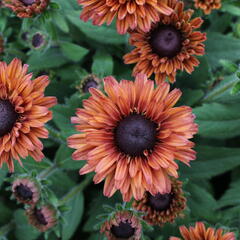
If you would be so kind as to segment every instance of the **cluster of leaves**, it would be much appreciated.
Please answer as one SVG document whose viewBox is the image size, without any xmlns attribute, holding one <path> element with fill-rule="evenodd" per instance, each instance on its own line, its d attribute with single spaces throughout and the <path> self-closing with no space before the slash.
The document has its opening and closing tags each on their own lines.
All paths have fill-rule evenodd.
<svg viewBox="0 0 240 240">
<path fill-rule="evenodd" d="M 16 56 L 29 65 L 31 71 L 38 75 L 45 71 L 50 77 L 51 81 L 46 94 L 58 97 L 59 104 L 53 108 L 54 117 L 48 128 L 50 132 L 50 139 L 44 141 L 46 158 L 40 163 L 36 163 L 29 157 L 24 162 L 24 166 L 27 171 L 35 170 L 39 174 L 47 171 L 52 168 L 56 169 L 48 177 L 50 187 L 58 199 L 64 199 L 65 205 L 71 209 L 63 214 L 64 224 L 60 231 L 61 239 L 83 239 L 96 240 L 102 237 L 94 227 L 100 221 L 95 217 L 105 211 L 99 206 L 106 205 L 113 206 L 117 203 L 122 201 L 120 195 L 116 195 L 109 200 L 102 195 L 102 185 L 94 186 L 88 178 L 80 177 L 77 170 L 85 163 L 71 160 L 72 150 L 66 146 L 66 138 L 74 133 L 74 129 L 70 122 L 70 117 L 74 115 L 76 107 L 81 107 L 83 99 L 88 98 L 89 94 L 81 94 L 77 89 L 83 77 L 90 73 L 94 73 L 100 78 L 113 74 L 118 79 L 131 79 L 131 66 L 123 65 L 122 56 L 130 50 L 128 43 L 128 37 L 117 34 L 114 24 L 110 26 L 95 27 L 89 22 L 85 23 L 79 20 L 80 10 L 76 0 L 60 0 L 52 2 L 48 10 L 40 16 L 33 19 L 19 19 L 8 9 L 0 9 L 0 32 L 4 39 L 5 48 L 2 60 L 8 62 Z M 237 233 L 240 226 L 240 134 L 240 71 L 238 65 L 240 61 L 240 6 L 238 1 L 223 1 L 223 8 L 219 11 L 214 11 L 210 16 L 203 16 L 205 21 L 202 31 L 207 31 L 206 55 L 200 58 L 201 65 L 190 75 L 183 73 L 179 74 L 174 85 L 183 91 L 183 96 L 179 104 L 191 106 L 196 116 L 196 121 L 199 125 L 199 132 L 195 139 L 197 155 L 197 160 L 191 164 L 191 168 L 181 165 L 180 171 L 181 177 L 185 182 L 184 189 L 187 193 L 188 203 L 188 208 L 185 212 L 185 218 L 179 219 L 173 224 L 166 224 L 163 228 L 155 227 L 153 231 L 146 234 L 148 239 L 168 239 L 169 235 L 178 235 L 178 226 L 184 224 L 188 225 L 198 220 L 205 221 L 214 226 L 227 226 Z M 0 210 L 1 214 L 0 223 L 0 240 L 7 232 L 9 239 L 24 240 L 33 240 L 42 239 L 42 235 L 28 224 L 23 212 L 10 198 L 10 194 L 4 190 L 7 185 L 4 181 L 8 170 L 3 168 L 0 172 Z M 39 50 L 34 49 L 31 43 L 31 37 L 37 32 L 43 34 L 48 42 Z M 58 239 L 57 235 L 53 233 L 47 237 L 52 240 Z M 17 166 L 16 173 L 22 173 L 23 169 Z M 27 33 L 27 39 L 23 37 Z"/>
</svg>

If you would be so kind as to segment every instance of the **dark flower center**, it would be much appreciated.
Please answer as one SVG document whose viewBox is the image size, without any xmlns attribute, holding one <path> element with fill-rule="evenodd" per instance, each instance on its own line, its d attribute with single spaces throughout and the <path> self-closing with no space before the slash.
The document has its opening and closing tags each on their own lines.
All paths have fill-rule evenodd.
<svg viewBox="0 0 240 240">
<path fill-rule="evenodd" d="M 88 80 L 83 84 L 82 91 L 85 93 L 89 92 L 89 88 L 94 87 L 92 88 L 97 88 L 98 84 L 93 78 L 88 78 L 90 79 L 86 79 Z"/>
<path fill-rule="evenodd" d="M 20 0 L 24 5 L 29 6 L 27 5 L 32 5 L 35 1 L 36 0 Z"/>
<path fill-rule="evenodd" d="M 166 194 L 162 194 L 158 193 L 158 194 L 154 196 L 149 193 L 148 194 L 148 205 L 150 205 L 154 210 L 159 211 L 167 210 L 169 208 L 173 198 L 173 194 L 170 193 Z"/>
<path fill-rule="evenodd" d="M 43 225 L 47 225 L 48 223 L 45 218 L 45 217 L 41 211 L 41 209 L 35 209 L 35 212 L 34 213 L 36 218 L 39 223 L 39 224 Z"/>
<path fill-rule="evenodd" d="M 123 152 L 132 156 L 139 156 L 143 155 L 143 151 L 145 150 L 149 150 L 153 149 L 154 146 L 156 141 L 156 130 L 157 124 L 147 119 L 143 116 L 138 114 L 132 114 L 121 120 L 115 130 L 115 139 L 117 147 Z"/>
<path fill-rule="evenodd" d="M 33 195 L 33 193 L 30 188 L 22 184 L 21 184 L 15 188 L 16 193 L 18 197 L 24 200 L 31 200 Z"/>
<path fill-rule="evenodd" d="M 123 239 L 127 239 L 133 236 L 135 232 L 135 227 L 134 229 L 128 221 L 126 222 L 119 222 L 121 223 L 117 226 L 113 225 L 111 228 L 111 233 L 117 238 Z"/>
<path fill-rule="evenodd" d="M 32 38 L 32 44 L 34 48 L 38 48 L 41 47 L 44 42 L 44 38 L 42 34 L 38 33 L 36 33 Z"/>
<path fill-rule="evenodd" d="M 150 37 L 150 44 L 154 52 L 160 56 L 161 57 L 166 57 L 171 58 L 175 56 L 181 51 L 182 45 L 182 37 L 181 32 L 174 27 L 170 25 L 162 25 L 153 30 Z"/>
<path fill-rule="evenodd" d="M 0 100 L 0 137 L 1 137 L 10 132 L 12 129 L 18 117 L 18 114 L 16 113 L 14 108 L 12 104 L 7 100 Z"/>
</svg>

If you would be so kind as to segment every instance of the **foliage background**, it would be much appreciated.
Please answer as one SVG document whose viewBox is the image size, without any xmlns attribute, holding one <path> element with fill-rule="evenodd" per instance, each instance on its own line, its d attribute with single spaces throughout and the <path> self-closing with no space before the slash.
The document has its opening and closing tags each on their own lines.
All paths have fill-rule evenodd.
<svg viewBox="0 0 240 240">
<path fill-rule="evenodd" d="M 113 205 L 122 201 L 119 193 L 109 200 L 102 195 L 103 184 L 95 185 L 88 178 L 79 176 L 78 171 L 84 163 L 71 160 L 72 150 L 66 146 L 66 138 L 76 132 L 70 122 L 70 117 L 74 115 L 76 107 L 81 107 L 82 100 L 88 97 L 88 94 L 81 94 L 76 88 L 80 83 L 82 78 L 89 73 L 94 73 L 101 78 L 112 74 L 118 79 L 132 79 L 131 74 L 132 66 L 123 64 L 122 56 L 130 50 L 127 35 L 118 35 L 115 29 L 115 25 L 97 27 L 79 20 L 80 9 L 75 0 L 54 0 L 46 13 L 33 19 L 23 20 L 17 18 L 9 9 L 0 9 L 0 31 L 5 41 L 5 50 L 1 60 L 9 62 L 16 56 L 29 65 L 29 69 L 36 76 L 44 72 L 50 76 L 51 82 L 45 95 L 57 96 L 59 104 L 53 108 L 54 118 L 48 126 L 51 138 L 44 141 L 46 158 L 40 163 L 36 163 L 33 159 L 27 158 L 24 162 L 25 168 L 30 171 L 34 169 L 39 173 L 44 173 L 53 167 L 55 171 L 47 177 L 51 184 L 51 188 L 60 200 L 74 187 L 82 183 L 77 194 L 67 200 L 70 210 L 64 213 L 65 224 L 60 229 L 60 238 L 53 233 L 47 237 L 52 240 L 59 239 L 83 239 L 95 240 L 104 238 L 93 226 L 99 222 L 96 216 L 104 212 L 102 205 L 106 204 Z M 225 225 L 237 233 L 240 225 L 240 85 L 238 64 L 240 60 L 240 4 L 238 0 L 223 1 L 223 8 L 219 11 L 213 11 L 211 15 L 205 17 L 200 11 L 196 11 L 195 15 L 201 15 L 205 21 L 202 30 L 207 32 L 206 55 L 200 58 L 201 63 L 191 76 L 181 72 L 177 76 L 177 81 L 172 87 L 178 87 L 184 92 L 179 105 L 188 105 L 192 107 L 199 125 L 199 132 L 195 139 L 197 155 L 197 160 L 191 163 L 191 168 L 181 165 L 180 172 L 181 179 L 185 182 L 184 187 L 188 201 L 188 206 L 184 219 L 178 219 L 175 224 L 166 224 L 163 228 L 155 227 L 153 231 L 146 233 L 147 239 L 164 240 L 173 235 L 178 236 L 178 225 L 189 224 L 200 220 L 219 227 Z M 28 224 L 21 205 L 16 205 L 15 201 L 10 200 L 10 193 L 5 190 L 8 185 L 4 180 L 8 175 L 5 166 L 0 172 L 0 227 L 0 236 L 8 232 L 8 239 L 21 240 L 44 239 L 43 235 Z M 37 32 L 44 34 L 48 44 L 38 51 L 32 48 L 30 41 L 23 40 L 21 35 L 27 31 L 30 37 Z M 20 173 L 24 170 L 17 165 L 15 173 Z"/>
</svg>

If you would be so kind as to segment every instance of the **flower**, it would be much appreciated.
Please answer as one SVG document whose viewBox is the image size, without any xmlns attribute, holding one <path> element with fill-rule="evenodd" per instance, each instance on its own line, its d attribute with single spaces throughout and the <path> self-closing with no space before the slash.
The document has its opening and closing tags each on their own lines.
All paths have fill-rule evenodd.
<svg viewBox="0 0 240 240">
<path fill-rule="evenodd" d="M 139 220 L 132 212 L 126 211 L 121 211 L 116 213 L 112 219 L 107 221 L 102 225 L 101 229 L 101 233 L 105 233 L 106 236 L 108 240 L 118 240 L 122 239 L 131 240 L 140 240 L 141 238 L 142 228 Z"/>
<path fill-rule="evenodd" d="M 52 207 L 48 205 L 45 205 L 40 207 L 33 207 L 26 210 L 26 214 L 28 218 L 29 224 L 30 224 L 37 228 L 40 232 L 44 232 L 56 225 L 57 221 L 56 216 L 56 212 L 53 207 Z"/>
<path fill-rule="evenodd" d="M 44 97 L 44 91 L 49 82 L 48 77 L 44 76 L 38 77 L 31 82 L 32 74 L 27 74 L 28 66 L 24 64 L 22 67 L 22 61 L 15 59 L 8 65 L 4 62 L 0 62 L 0 141 L 0 167 L 5 163 L 7 164 L 10 171 L 14 172 L 14 164 L 13 159 L 17 160 L 22 166 L 21 158 L 25 158 L 30 155 L 32 157 L 37 161 L 41 161 L 44 156 L 42 152 L 43 146 L 39 138 L 48 138 L 48 132 L 44 126 L 46 122 L 52 119 L 52 112 L 49 111 L 49 107 L 55 105 L 57 101 L 55 97 Z"/>
<path fill-rule="evenodd" d="M 128 29 L 134 29 L 137 27 L 143 31 L 147 31 L 151 28 L 151 23 L 159 21 L 159 12 L 163 14 L 170 15 L 173 10 L 166 4 L 167 0 L 133 0 L 129 1 L 123 0 L 78 0 L 79 4 L 83 6 L 82 14 L 81 15 L 81 19 L 85 21 L 92 19 L 94 25 L 101 25 L 106 22 L 109 26 L 113 20 L 116 16 L 116 21 L 117 31 L 121 34 L 126 33 Z"/>
<path fill-rule="evenodd" d="M 32 48 L 38 49 L 42 47 L 44 44 L 45 46 L 46 41 L 44 35 L 40 33 L 35 33 L 32 37 L 31 42 L 32 46 L 34 47 Z"/>
<path fill-rule="evenodd" d="M 172 84 L 175 80 L 177 70 L 185 70 L 190 74 L 194 69 L 194 67 L 199 65 L 199 62 L 194 55 L 204 55 L 204 45 L 203 43 L 206 39 L 206 34 L 194 30 L 200 27 L 203 21 L 200 17 L 190 20 L 193 13 L 191 9 L 184 11 L 184 4 L 182 1 L 174 0 L 168 0 L 169 7 L 173 8 L 175 11 L 170 16 L 166 16 L 160 13 L 160 21 L 154 23 L 148 33 L 138 29 L 134 31 L 130 32 L 130 44 L 137 47 L 123 57 L 125 64 L 130 64 L 137 63 L 133 70 L 133 74 L 135 77 L 137 73 L 143 73 L 150 77 L 154 72 L 155 76 L 155 79 L 158 84 L 164 81 L 167 76 Z"/>
<path fill-rule="evenodd" d="M 171 193 L 162 194 L 158 193 L 155 197 L 148 192 L 145 193 L 144 198 L 139 201 L 134 201 L 133 206 L 135 209 L 144 213 L 143 219 L 152 225 L 158 225 L 162 226 L 164 224 L 168 222 L 174 222 L 175 218 L 179 216 L 183 216 L 182 213 L 186 206 L 186 199 L 183 195 L 182 186 L 182 182 L 176 180 L 172 178 L 171 181 Z"/>
<path fill-rule="evenodd" d="M 90 88 L 92 87 L 94 88 L 98 88 L 99 90 L 100 86 L 101 80 L 98 78 L 93 74 L 90 74 L 84 78 L 81 82 L 80 86 L 77 86 L 77 90 L 78 88 L 81 93 L 88 93 Z"/>
<path fill-rule="evenodd" d="M 2 36 L 0 34 L 0 54 L 2 54 L 4 50 L 4 40 Z"/>
<path fill-rule="evenodd" d="M 36 182 L 31 179 L 25 178 L 19 178 L 15 180 L 12 185 L 12 191 L 14 195 L 18 202 L 27 204 L 32 205 L 33 205 L 37 203 L 40 197 L 40 191 L 39 187 Z"/>
<path fill-rule="evenodd" d="M 12 11 L 16 13 L 16 15 L 20 18 L 30 18 L 34 16 L 34 15 L 41 14 L 47 7 L 49 3 L 49 0 L 3 0 L 4 5 L 9 8 L 13 10 Z"/>
<path fill-rule="evenodd" d="M 207 228 L 207 230 L 203 222 L 197 222 L 195 226 L 196 227 L 190 227 L 189 229 L 184 226 L 182 226 L 181 225 L 180 230 L 182 237 L 183 238 L 174 237 L 170 237 L 170 239 L 168 240 L 182 240 L 180 239 L 187 240 L 234 240 L 236 239 L 234 234 L 233 232 L 223 233 L 223 229 L 219 228 L 221 229 L 216 230 L 212 228 Z"/>
<path fill-rule="evenodd" d="M 195 4 L 194 3 L 195 8 L 199 8 L 203 10 L 205 14 L 210 14 L 213 9 L 217 9 L 221 8 L 221 0 L 194 0 Z"/>
<path fill-rule="evenodd" d="M 191 160 L 195 159 L 195 151 L 191 149 L 194 145 L 189 139 L 197 132 L 197 126 L 194 122 L 194 116 L 190 107 L 185 106 L 179 107 L 173 107 L 180 97 L 182 92 L 177 88 L 169 93 L 169 83 L 162 83 L 154 90 L 154 82 L 147 79 L 146 75 L 138 74 L 135 82 L 123 80 L 119 83 L 111 76 L 104 79 L 104 89 L 107 94 L 107 96 L 100 91 L 94 88 L 90 88 L 91 97 L 87 100 L 83 100 L 83 109 L 77 109 L 76 116 L 72 118 L 72 123 L 77 124 L 76 129 L 82 132 L 69 137 L 68 144 L 71 148 L 77 149 L 72 156 L 74 160 L 87 160 L 87 164 L 80 170 L 80 174 L 85 174 L 93 171 L 97 172 L 93 180 L 96 184 L 105 179 L 104 191 L 104 195 L 110 197 L 119 189 L 123 197 L 124 201 L 129 201 L 133 195 L 136 200 L 140 200 L 143 196 L 145 191 L 149 191 L 153 195 L 159 193 L 163 194 L 171 191 L 171 183 L 167 176 L 178 177 L 177 171 L 178 166 L 174 159 L 178 159 L 186 164 Z"/>
</svg>

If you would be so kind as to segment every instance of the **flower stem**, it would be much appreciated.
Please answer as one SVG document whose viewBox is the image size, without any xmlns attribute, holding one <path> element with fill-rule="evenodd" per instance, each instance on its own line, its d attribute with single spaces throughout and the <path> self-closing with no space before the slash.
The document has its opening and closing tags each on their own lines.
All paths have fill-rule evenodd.
<svg viewBox="0 0 240 240">
<path fill-rule="evenodd" d="M 42 179 L 46 178 L 51 175 L 56 171 L 58 170 L 58 166 L 55 164 L 52 165 L 46 169 L 41 172 L 38 176 L 38 178 Z"/>
<path fill-rule="evenodd" d="M 59 131 L 55 129 L 51 126 L 47 124 L 45 126 L 47 129 L 49 133 L 51 139 L 58 143 L 62 144 L 66 144 L 66 140 L 64 136 L 62 136 L 62 135 Z"/>
<path fill-rule="evenodd" d="M 65 204 L 66 202 L 72 198 L 77 194 L 85 189 L 92 180 L 93 175 L 92 174 L 88 174 L 90 175 L 87 175 L 85 179 L 79 184 L 76 186 L 61 199 L 60 204 L 61 205 Z"/>
</svg>

